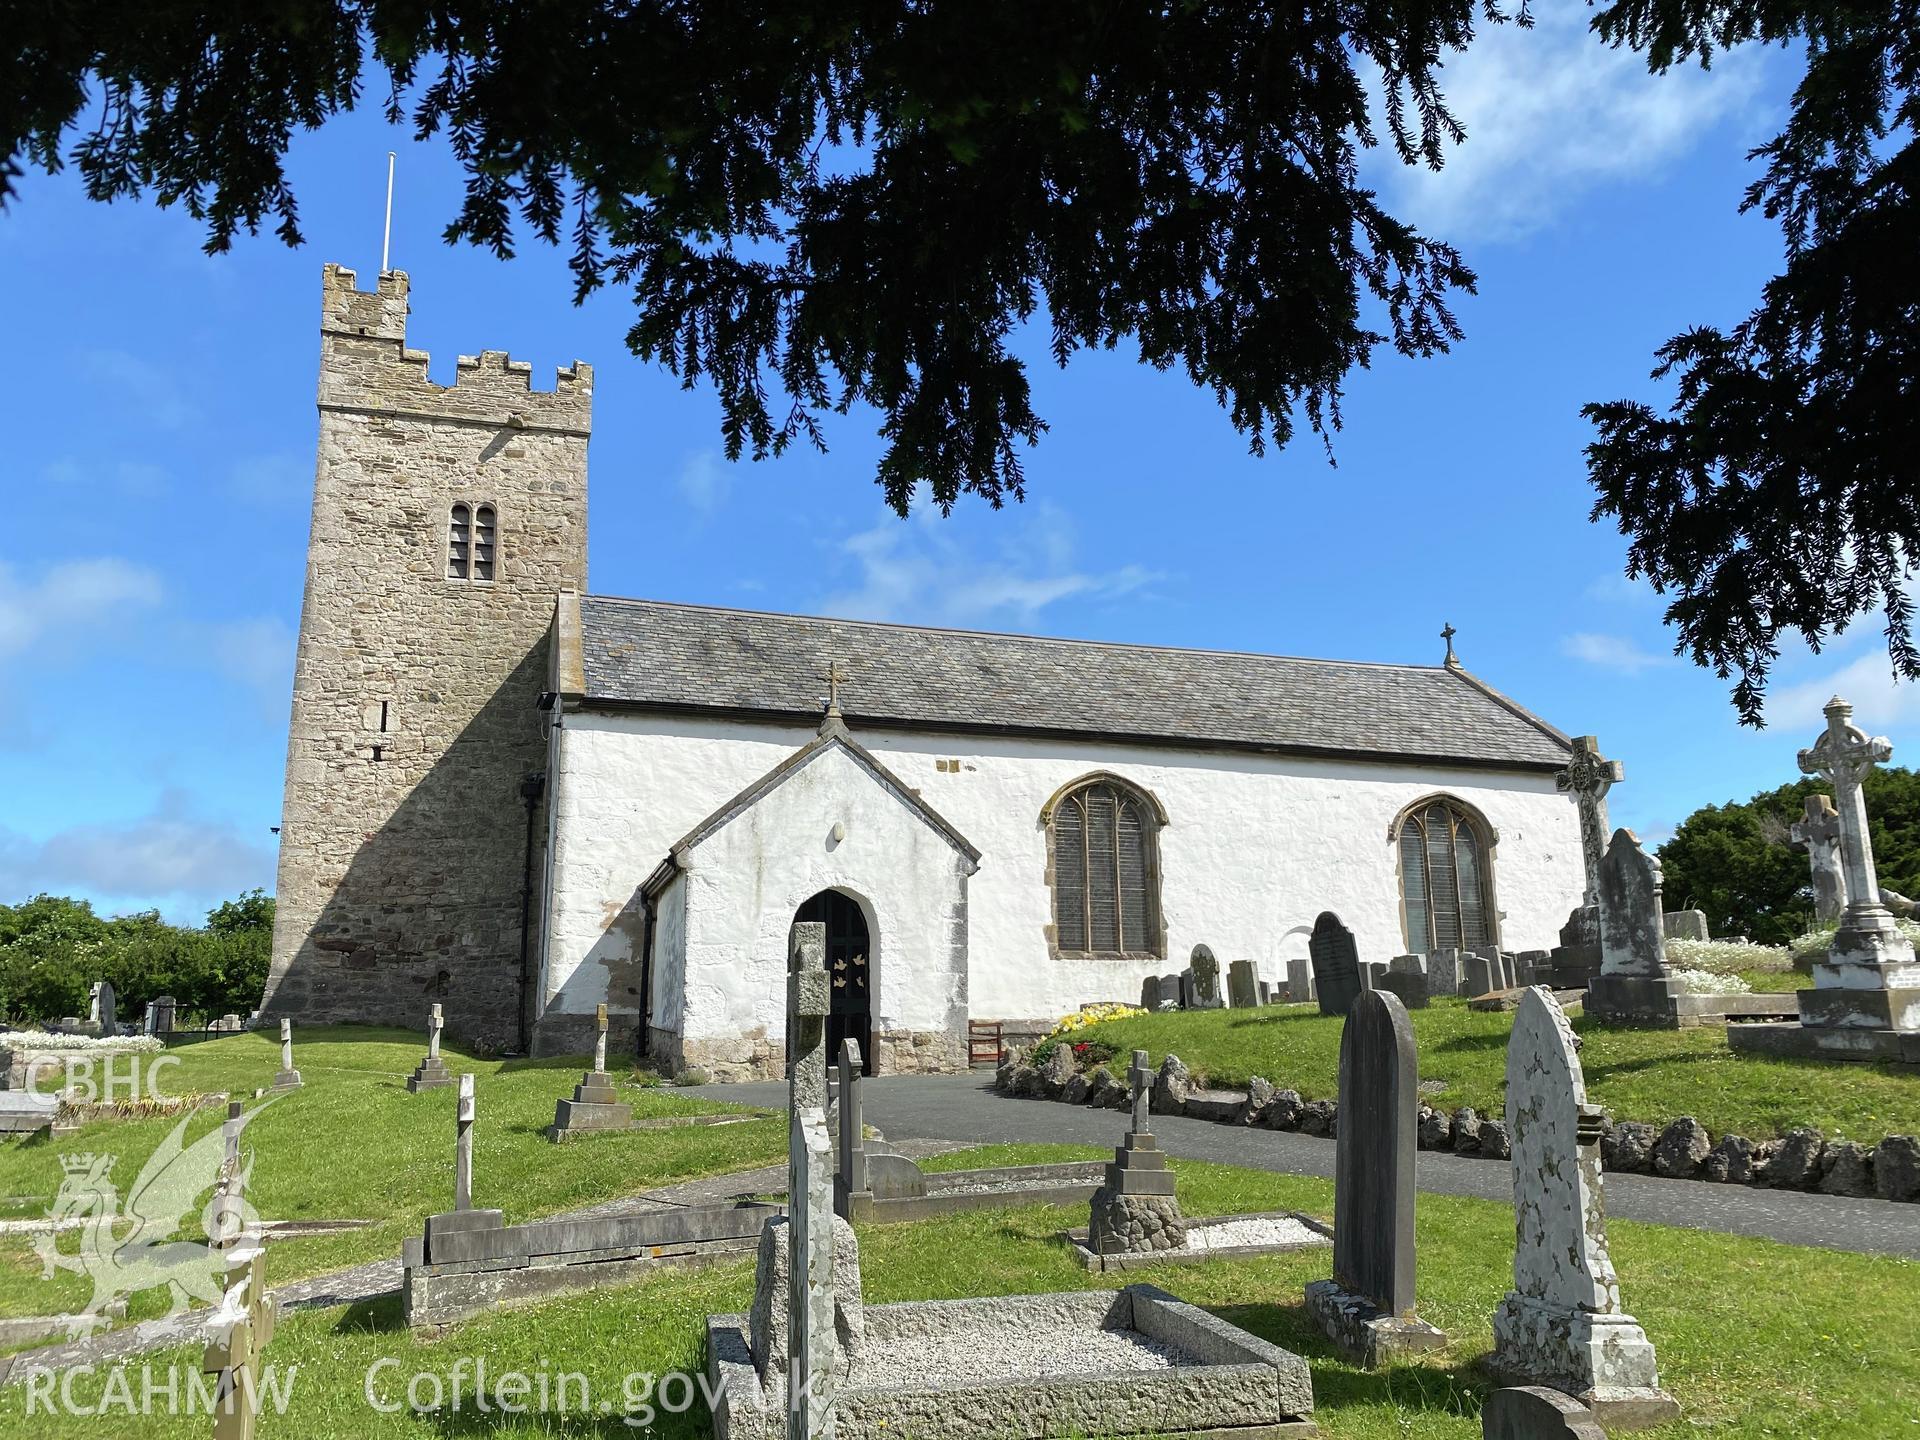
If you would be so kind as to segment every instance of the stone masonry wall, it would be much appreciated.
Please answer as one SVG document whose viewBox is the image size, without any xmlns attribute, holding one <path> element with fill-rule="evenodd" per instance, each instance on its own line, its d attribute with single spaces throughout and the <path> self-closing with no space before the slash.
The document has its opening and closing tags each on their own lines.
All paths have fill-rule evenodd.
<svg viewBox="0 0 1920 1440">
<path fill-rule="evenodd" d="M 426 354 L 405 347 L 408 276 L 387 271 L 372 294 L 357 290 L 353 272 L 329 264 L 324 271 L 319 437 L 311 536 L 291 714 L 272 963 L 262 1011 L 314 1023 L 354 1021 L 423 1025 L 429 1003 L 442 1001 L 450 1034 L 495 1049 L 515 1044 L 520 1030 L 522 893 L 528 830 L 522 783 L 545 766 L 545 718 L 536 705 L 548 677 L 548 637 L 557 591 L 586 583 L 586 455 L 591 418 L 592 368 L 582 363 L 560 370 L 554 392 L 532 392 L 529 368 L 496 351 L 460 357 L 453 387 L 429 381 Z M 493 582 L 447 578 L 450 507 L 460 501 L 496 509 L 496 573 Z"/>
</svg>

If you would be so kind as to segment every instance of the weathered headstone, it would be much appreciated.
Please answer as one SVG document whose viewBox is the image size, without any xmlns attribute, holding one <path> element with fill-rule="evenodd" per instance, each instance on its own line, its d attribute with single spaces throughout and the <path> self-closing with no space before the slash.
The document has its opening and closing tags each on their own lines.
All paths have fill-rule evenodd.
<svg viewBox="0 0 1920 1440">
<path fill-rule="evenodd" d="M 1678 1415 L 1678 1405 L 1660 1389 L 1654 1347 L 1633 1317 L 1625 1311 L 1607 1246 L 1600 1147 L 1604 1113 L 1588 1104 L 1576 1038 L 1552 993 L 1535 987 L 1522 996 L 1508 1048 L 1506 1114 L 1511 1151 L 1516 1227 L 1514 1286 L 1495 1313 L 1493 1369 L 1514 1384 L 1546 1386 L 1573 1395 L 1607 1423 L 1625 1426 L 1658 1423 Z"/>
<path fill-rule="evenodd" d="M 1711 938 L 1707 919 L 1703 911 L 1697 909 L 1663 912 L 1662 924 L 1664 937 L 1669 940 L 1705 941 Z"/>
<path fill-rule="evenodd" d="M 592 1070 L 583 1074 L 570 1099 L 557 1100 L 555 1119 L 547 1134 L 557 1142 L 586 1131 L 626 1130 L 632 1123 L 632 1104 L 620 1101 L 618 1088 L 606 1067 L 607 1041 L 609 1022 L 607 1006 L 603 1003 L 596 1007 L 596 1036 Z"/>
<path fill-rule="evenodd" d="M 850 1037 L 843 1039 L 837 1065 L 838 1075 L 839 1168 L 835 1201 L 841 1201 L 843 1196 L 868 1191 L 863 1108 L 860 1090 L 863 1065 L 863 1057 L 857 1040 Z M 847 1214 L 846 1204 L 842 1203 L 836 1205 L 837 1213 Z"/>
<path fill-rule="evenodd" d="M 817 921 L 794 924 L 789 948 L 788 1021 L 792 1047 L 789 1063 L 790 1123 L 788 1206 L 788 1256 L 787 1433 L 790 1440 L 810 1440 L 832 1434 L 832 1407 L 837 1385 L 845 1377 L 836 1332 L 834 1253 L 836 1243 L 831 1148 L 824 1115 L 828 1096 L 824 1029 L 830 1010 L 829 977 L 825 968 L 825 926 Z"/>
<path fill-rule="evenodd" d="M 293 1062 L 292 1020 L 284 1016 L 280 1021 L 281 1067 L 274 1080 L 273 1090 L 286 1090 L 303 1087 L 302 1077 Z"/>
<path fill-rule="evenodd" d="M 1372 988 L 1394 994 L 1408 1010 L 1429 1008 L 1430 989 L 1423 956 L 1404 955 L 1396 957 L 1388 963 L 1384 974 L 1377 976 Z"/>
<path fill-rule="evenodd" d="M 470 1073 L 460 1075 L 457 1099 L 456 1120 L 455 1190 L 454 1207 L 457 1212 L 472 1209 L 473 1138 L 472 1133 L 476 1117 L 475 1076 Z"/>
<path fill-rule="evenodd" d="M 1884 737 L 1870 737 L 1851 723 L 1852 705 L 1836 696 L 1824 709 L 1828 725 L 1817 743 L 1797 757 L 1803 773 L 1825 777 L 1832 786 L 1839 823 L 1841 858 L 1847 903 L 1825 957 L 1812 964 L 1813 988 L 1798 991 L 1799 1026 L 1743 1025 L 1729 1030 L 1729 1043 L 1740 1049 L 1847 1059 L 1891 1059 L 1920 1064 L 1920 959 L 1889 908 L 1881 899 L 1862 784 L 1875 765 L 1891 758 L 1892 747 Z"/>
<path fill-rule="evenodd" d="M 1790 833 L 1793 842 L 1808 851 L 1816 919 L 1821 925 L 1838 924 L 1848 901 L 1845 874 L 1840 851 L 1840 819 L 1831 797 L 1815 792 L 1804 799 L 1804 818 L 1792 825 Z"/>
<path fill-rule="evenodd" d="M 1418 1090 L 1416 1046 L 1404 1006 L 1390 992 L 1375 990 L 1359 995 L 1343 1027 L 1339 1063 L 1339 1123 L 1337 1135 L 1333 1279 L 1308 1285 L 1307 1308 L 1342 1353 L 1370 1369 L 1408 1354 L 1445 1345 L 1446 1335 L 1415 1317 L 1414 1223 Z"/>
<path fill-rule="evenodd" d="M 1462 957 L 1462 982 L 1460 992 L 1464 997 L 1475 998 L 1490 994 L 1503 987 L 1498 971 L 1497 958 L 1492 960 L 1482 954 L 1469 953 Z"/>
<path fill-rule="evenodd" d="M 262 1395 L 267 1392 L 261 1384 L 261 1356 L 274 1334 L 277 1315 L 277 1296 L 265 1289 L 265 1254 L 257 1235 L 249 1235 L 245 1242 L 228 1251 L 222 1302 L 208 1320 L 209 1339 L 203 1355 L 202 1370 L 215 1377 L 212 1386 L 213 1440 L 253 1440 Z"/>
<path fill-rule="evenodd" d="M 1286 962 L 1288 976 L 1286 990 L 1287 999 L 1292 1003 L 1301 1004 L 1312 1002 L 1315 997 L 1312 968 L 1309 959 L 1295 958 Z"/>
<path fill-rule="evenodd" d="M 1165 975 L 1157 977 L 1158 993 L 1158 1002 L 1149 1008 L 1158 1011 L 1183 1008 L 1185 1002 L 1183 977 L 1179 975 Z"/>
<path fill-rule="evenodd" d="M 1585 1013 L 1602 1019 L 1668 1024 L 1674 1021 L 1673 987 L 1667 967 L 1662 901 L 1663 872 L 1658 858 L 1644 850 L 1634 833 L 1623 828 L 1615 833 L 1601 867 L 1601 971 L 1590 981 Z"/>
<path fill-rule="evenodd" d="M 162 1036 L 170 1035 L 174 1031 L 176 1007 L 175 998 L 169 995 L 161 995 L 154 999 L 154 1034 Z"/>
<path fill-rule="evenodd" d="M 1145 1252 L 1183 1248 L 1186 1238 L 1186 1225 L 1175 1196 L 1174 1179 L 1150 1129 L 1150 1094 L 1154 1076 L 1145 1050 L 1135 1050 L 1129 1072 L 1131 1091 L 1130 1130 L 1106 1170 L 1104 1183 L 1091 1199 L 1088 1247 L 1096 1255 Z"/>
<path fill-rule="evenodd" d="M 1509 1387 L 1492 1392 L 1483 1409 L 1482 1440 L 1607 1440 L 1606 1433 L 1591 1410 L 1564 1393 L 1544 1387 Z"/>
<path fill-rule="evenodd" d="M 1221 997 L 1219 963 L 1208 945 L 1200 944 L 1193 947 L 1187 972 L 1192 976 L 1188 1008 L 1199 1009 L 1223 1008 L 1224 1002 Z"/>
<path fill-rule="evenodd" d="M 1604 848 L 1608 844 L 1609 826 L 1606 796 L 1612 785 L 1624 779 L 1624 769 L 1620 762 L 1602 757 L 1595 736 L 1579 736 L 1572 741 L 1572 751 L 1567 767 L 1555 774 L 1556 785 L 1560 792 L 1573 796 L 1578 810 L 1586 885 L 1586 905 L 1600 904 L 1601 870 Z"/>
<path fill-rule="evenodd" d="M 116 996 L 110 981 L 102 979 L 90 986 L 88 1025 L 95 1033 L 105 1036 L 117 1036 L 119 1032 L 117 1016 Z"/>
<path fill-rule="evenodd" d="M 413 1093 L 435 1088 L 442 1088 L 454 1084 L 454 1078 L 441 1058 L 441 1037 L 444 1021 L 442 1006 L 437 1001 L 431 1005 L 428 1028 L 428 1052 L 407 1082 L 406 1088 Z"/>
<path fill-rule="evenodd" d="M 1344 1015 L 1349 1012 L 1361 988 L 1357 947 L 1354 936 L 1333 912 L 1323 912 L 1317 918 L 1308 941 L 1314 987 L 1322 1015 Z"/>
<path fill-rule="evenodd" d="M 1140 1007 L 1150 1012 L 1159 1010 L 1161 998 L 1160 977 L 1149 975 L 1142 979 Z"/>
<path fill-rule="evenodd" d="M 1264 1007 L 1274 1002 L 1274 990 L 1272 984 L 1264 979 L 1259 979 L 1256 986 L 1256 1001 L 1258 1005 Z"/>
<path fill-rule="evenodd" d="M 1255 964 L 1245 959 L 1230 962 L 1228 969 L 1228 998 L 1231 1008 L 1253 1008 L 1260 1003 L 1258 991 L 1259 985 Z"/>
<path fill-rule="evenodd" d="M 1456 948 L 1445 948 L 1428 953 L 1426 957 L 1426 970 L 1430 995 L 1454 996 L 1459 994 L 1461 987 L 1460 964 L 1460 951 Z"/>
</svg>

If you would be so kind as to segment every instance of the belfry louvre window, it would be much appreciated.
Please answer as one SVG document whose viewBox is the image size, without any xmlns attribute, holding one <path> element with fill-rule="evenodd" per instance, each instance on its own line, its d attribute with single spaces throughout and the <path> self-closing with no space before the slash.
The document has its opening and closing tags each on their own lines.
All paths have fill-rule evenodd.
<svg viewBox="0 0 1920 1440">
<path fill-rule="evenodd" d="M 1097 954 L 1160 953 L 1158 913 L 1157 814 L 1146 798 L 1115 782 L 1098 779 L 1069 792 L 1054 805 L 1051 816 L 1056 947 L 1063 953 Z"/>
<path fill-rule="evenodd" d="M 1424 954 L 1443 949 L 1473 950 L 1497 943 L 1487 841 L 1484 827 L 1458 803 L 1437 798 L 1416 808 L 1404 818 L 1398 840 L 1407 945 L 1410 953 Z"/>
<path fill-rule="evenodd" d="M 459 502 L 452 507 L 448 535 L 447 575 L 449 579 L 468 579 L 471 547 L 471 511 L 469 506 Z"/>
<path fill-rule="evenodd" d="M 473 579 L 489 582 L 495 578 L 495 544 L 496 528 L 494 507 L 487 505 L 481 505 L 476 509 L 473 554 Z"/>
</svg>

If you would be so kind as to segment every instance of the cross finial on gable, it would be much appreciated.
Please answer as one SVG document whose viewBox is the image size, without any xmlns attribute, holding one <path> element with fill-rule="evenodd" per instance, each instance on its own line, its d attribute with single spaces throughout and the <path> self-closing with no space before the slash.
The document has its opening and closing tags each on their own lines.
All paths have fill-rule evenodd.
<svg viewBox="0 0 1920 1440">
<path fill-rule="evenodd" d="M 1450 667 L 1458 667 L 1460 663 L 1453 646 L 1453 638 L 1458 633 L 1449 621 L 1444 626 L 1440 636 L 1446 641 L 1446 653 L 1444 659 L 1444 664 Z"/>
<path fill-rule="evenodd" d="M 835 660 L 830 662 L 820 677 L 828 682 L 829 690 L 827 710 L 828 715 L 840 715 L 839 686 L 850 678 L 849 672 Z"/>
</svg>

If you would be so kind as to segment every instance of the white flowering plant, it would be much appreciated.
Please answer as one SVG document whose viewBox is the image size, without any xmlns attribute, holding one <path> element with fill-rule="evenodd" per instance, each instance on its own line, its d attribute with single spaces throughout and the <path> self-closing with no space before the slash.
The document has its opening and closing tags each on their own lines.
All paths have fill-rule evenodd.
<svg viewBox="0 0 1920 1440">
<path fill-rule="evenodd" d="M 150 1036 L 107 1037 L 32 1031 L 0 1031 L 0 1050 L 28 1053 L 110 1053 L 117 1054 L 158 1052 L 165 1048 L 161 1038 Z"/>
<path fill-rule="evenodd" d="M 1791 968 L 1791 954 L 1787 949 L 1743 940 L 1712 939 L 1708 940 L 1668 939 L 1665 948 L 1669 964 L 1676 969 L 1726 976 L 1752 971 L 1785 971 Z M 1703 990 L 1697 993 L 1740 993 Z"/>
<path fill-rule="evenodd" d="M 1752 987 L 1747 981 L 1736 975 L 1721 974 L 1697 968 L 1675 967 L 1669 971 L 1669 979 L 1686 993 L 1700 995 L 1731 995 L 1752 993 Z"/>
</svg>

